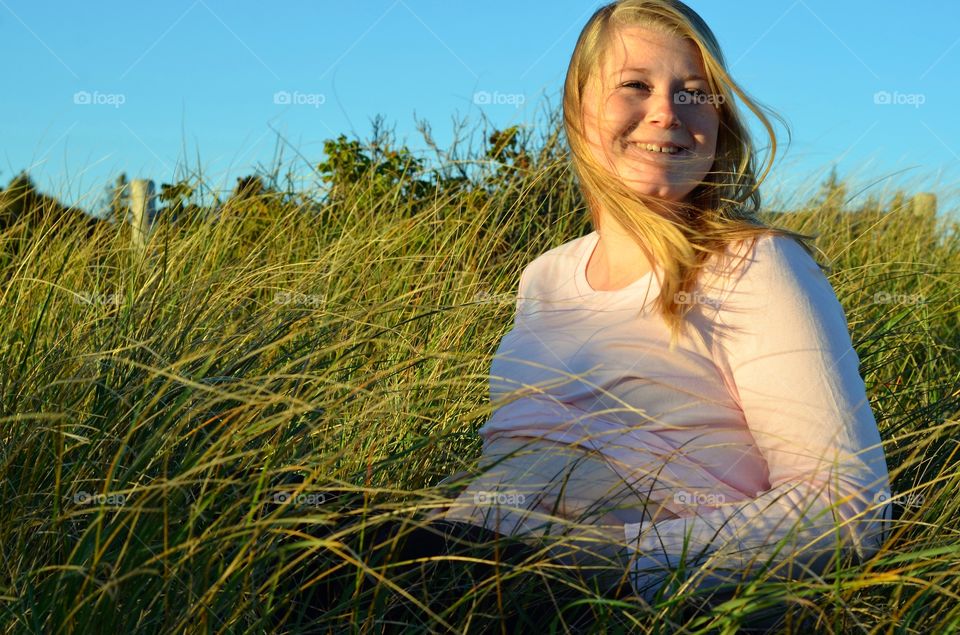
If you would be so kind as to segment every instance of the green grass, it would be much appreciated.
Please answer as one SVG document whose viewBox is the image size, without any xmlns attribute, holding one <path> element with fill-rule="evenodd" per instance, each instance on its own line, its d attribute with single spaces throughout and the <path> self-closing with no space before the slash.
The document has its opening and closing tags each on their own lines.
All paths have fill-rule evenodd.
<svg viewBox="0 0 960 635">
<path fill-rule="evenodd" d="M 471 466 L 481 450 L 475 431 L 490 413 L 486 384 L 491 354 L 510 325 L 520 271 L 534 256 L 589 231 L 588 215 L 551 138 L 527 168 L 487 167 L 493 187 L 438 191 L 416 201 L 402 197 L 400 185 L 373 190 L 365 179 L 320 203 L 314 190 L 230 200 L 215 218 L 159 222 L 143 255 L 131 249 L 128 229 L 107 224 L 89 239 L 60 219 L 4 229 L 0 265 L 0 477 L 4 493 L 0 524 L 0 624 L 4 633 L 183 632 L 304 632 L 289 613 L 291 580 L 315 581 L 330 571 L 357 571 L 349 536 L 315 531 L 350 514 L 334 505 L 277 505 L 276 492 L 351 493 L 370 522 L 445 503 L 440 479 Z M 821 236 L 817 244 L 836 265 L 830 279 L 847 314 L 869 396 L 884 440 L 895 494 L 916 494 L 880 555 L 864 566 L 838 569 L 818 580 L 748 585 L 723 605 L 696 611 L 696 598 L 683 590 L 653 605 L 599 595 L 543 562 L 533 562 L 462 595 L 447 613 L 421 611 L 422 627 L 441 631 L 498 632 L 495 607 L 524 607 L 523 592 L 543 600 L 544 574 L 560 581 L 554 617 L 537 623 L 538 630 L 562 632 L 731 632 L 767 606 L 784 614 L 795 631 L 923 633 L 960 628 L 960 555 L 958 426 L 960 369 L 957 289 L 960 285 L 960 236 L 956 223 L 915 216 L 909 206 L 876 200 L 850 214 L 813 199 L 796 203 L 794 213 L 767 213 L 765 220 Z M 347 591 L 342 609 L 308 625 L 320 632 L 381 632 L 387 599 Z M 877 301 L 876 293 L 922 297 L 922 301 Z M 84 502 L 83 493 L 113 497 Z"/>
</svg>

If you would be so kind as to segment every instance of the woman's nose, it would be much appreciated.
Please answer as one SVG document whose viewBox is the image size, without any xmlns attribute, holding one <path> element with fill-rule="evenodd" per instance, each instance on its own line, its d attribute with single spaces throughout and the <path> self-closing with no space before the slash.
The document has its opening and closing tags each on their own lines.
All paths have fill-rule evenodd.
<svg viewBox="0 0 960 635">
<path fill-rule="evenodd" d="M 646 100 L 647 112 L 647 122 L 667 129 L 677 127 L 682 123 L 679 115 L 678 106 L 674 99 L 674 95 L 652 95 Z"/>
</svg>

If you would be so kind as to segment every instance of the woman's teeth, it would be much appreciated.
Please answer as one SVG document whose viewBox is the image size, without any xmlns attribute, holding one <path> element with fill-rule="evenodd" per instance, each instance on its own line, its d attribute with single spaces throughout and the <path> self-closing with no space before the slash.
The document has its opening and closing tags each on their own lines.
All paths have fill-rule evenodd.
<svg viewBox="0 0 960 635">
<path fill-rule="evenodd" d="M 674 146 L 660 146 L 652 144 L 641 144 L 635 143 L 636 146 L 642 149 L 653 152 L 658 152 L 668 154 L 676 154 L 682 151 L 681 148 Z"/>
</svg>

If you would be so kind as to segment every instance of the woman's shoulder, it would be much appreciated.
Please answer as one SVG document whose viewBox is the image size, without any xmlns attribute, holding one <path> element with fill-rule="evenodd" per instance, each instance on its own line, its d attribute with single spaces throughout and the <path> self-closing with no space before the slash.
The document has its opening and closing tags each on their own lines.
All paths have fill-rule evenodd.
<svg viewBox="0 0 960 635">
<path fill-rule="evenodd" d="M 546 251 L 537 256 L 530 264 L 536 263 L 540 266 L 545 266 L 549 263 L 573 259 L 581 255 L 583 251 L 595 237 L 596 232 L 594 231 L 582 236 L 569 240 Z"/>
<path fill-rule="evenodd" d="M 724 265 L 711 270 L 704 280 L 703 294 L 716 299 L 719 322 L 731 324 L 738 322 L 776 319 L 783 328 L 792 320 L 807 319 L 814 320 L 819 319 L 816 314 L 827 312 L 842 312 L 835 291 L 815 259 L 798 240 L 788 235 L 769 232 L 729 245 Z"/>
<path fill-rule="evenodd" d="M 537 282 L 554 284 L 558 281 L 570 279 L 581 259 L 584 255 L 584 251 L 589 248 L 594 238 L 595 231 L 590 233 L 567 241 L 544 252 L 536 257 L 525 266 L 522 275 L 524 282 L 529 285 Z"/>
<path fill-rule="evenodd" d="M 729 286 L 736 286 L 740 284 L 787 277 L 807 280 L 823 277 L 822 271 L 814 258 L 799 241 L 791 236 L 772 232 L 766 232 L 752 237 L 735 241 L 729 243 L 722 257 L 718 258 L 710 269 L 712 273 L 725 280 Z"/>
</svg>

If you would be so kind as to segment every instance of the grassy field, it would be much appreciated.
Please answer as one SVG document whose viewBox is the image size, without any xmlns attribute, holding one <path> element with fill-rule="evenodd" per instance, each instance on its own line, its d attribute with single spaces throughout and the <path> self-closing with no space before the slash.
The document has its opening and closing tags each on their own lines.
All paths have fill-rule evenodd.
<svg viewBox="0 0 960 635">
<path fill-rule="evenodd" d="M 316 191 L 261 192 L 229 200 L 215 215 L 160 219 L 143 254 L 132 248 L 127 227 L 105 224 L 89 236 L 57 218 L 10 225 L 0 235 L 0 436 L 0 477 L 4 493 L 0 524 L 0 624 L 4 633 L 191 632 L 376 632 L 401 628 L 385 622 L 391 595 L 357 593 L 347 584 L 339 609 L 300 624 L 291 609 L 297 585 L 319 584 L 335 571 L 362 578 L 348 532 L 316 532 L 336 520 L 350 528 L 444 504 L 450 491 L 436 485 L 444 476 L 469 468 L 481 449 L 475 431 L 490 413 L 486 384 L 490 358 L 511 321 L 522 266 L 546 250 L 590 231 L 588 215 L 554 143 L 523 160 L 487 166 L 487 184 L 412 193 L 403 180 L 339 182 L 335 196 L 319 201 Z M 452 605 L 412 610 L 406 628 L 450 632 L 500 632 L 497 608 L 523 611 L 525 592 L 544 599 L 544 574 L 553 580 L 555 611 L 537 619 L 537 630 L 553 632 L 730 632 L 764 608 L 785 601 L 791 631 L 916 633 L 960 630 L 960 447 L 960 316 L 960 233 L 955 222 L 922 214 L 906 198 L 856 197 L 842 210 L 837 197 L 812 197 L 788 212 L 767 212 L 764 220 L 820 236 L 817 243 L 835 267 L 830 279 L 846 311 L 867 389 L 883 437 L 900 517 L 881 554 L 862 567 L 836 569 L 822 579 L 788 583 L 758 582 L 706 612 L 683 587 L 653 605 L 598 595 L 547 563 L 531 562 L 458 595 Z M 956 203 L 941 193 L 941 210 Z"/>
</svg>

